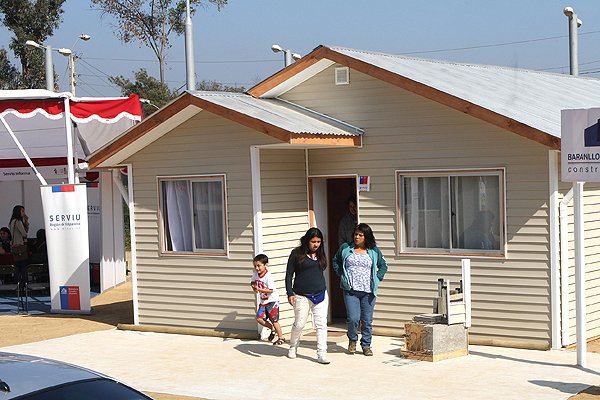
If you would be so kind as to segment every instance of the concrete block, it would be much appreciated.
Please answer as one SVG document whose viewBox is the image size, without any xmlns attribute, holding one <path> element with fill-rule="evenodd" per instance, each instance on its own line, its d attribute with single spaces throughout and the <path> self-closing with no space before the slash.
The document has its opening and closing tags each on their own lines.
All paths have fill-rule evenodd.
<svg viewBox="0 0 600 400">
<path fill-rule="evenodd" d="M 408 358 L 435 362 L 445 359 L 466 355 L 468 354 L 468 330 L 461 324 L 450 325 L 440 324 L 427 324 L 412 322 L 406 322 L 405 327 L 406 343 L 405 348 L 401 351 L 402 355 Z"/>
</svg>

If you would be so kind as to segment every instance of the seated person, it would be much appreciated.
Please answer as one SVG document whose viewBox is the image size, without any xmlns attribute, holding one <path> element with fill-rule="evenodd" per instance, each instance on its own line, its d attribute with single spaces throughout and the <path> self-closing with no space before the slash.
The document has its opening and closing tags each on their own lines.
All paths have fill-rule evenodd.
<svg viewBox="0 0 600 400">
<path fill-rule="evenodd" d="M 48 264 L 48 258 L 46 242 L 45 229 L 39 229 L 36 233 L 36 238 L 31 248 L 31 255 L 29 259 L 30 264 Z"/>
<path fill-rule="evenodd" d="M 12 236 L 9 229 L 7 227 L 4 227 L 0 228 L 0 254 L 5 254 L 10 253 L 11 249 L 11 244 Z"/>
</svg>

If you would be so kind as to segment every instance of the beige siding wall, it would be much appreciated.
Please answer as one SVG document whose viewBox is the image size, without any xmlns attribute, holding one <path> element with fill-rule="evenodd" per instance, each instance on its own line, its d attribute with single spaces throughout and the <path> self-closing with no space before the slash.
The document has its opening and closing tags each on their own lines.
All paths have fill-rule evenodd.
<svg viewBox="0 0 600 400">
<path fill-rule="evenodd" d="M 215 329 L 257 330 L 254 318 L 255 298 L 249 286 L 252 269 L 251 261 L 254 254 L 252 224 L 253 219 L 250 159 L 250 145 L 273 144 L 275 140 L 240 125 L 215 116 L 207 112 L 202 112 L 128 159 L 133 165 L 133 169 L 139 302 L 139 319 L 141 324 L 148 324 Z M 157 196 L 157 176 L 182 175 L 197 175 L 202 174 L 226 174 L 229 253 L 227 257 L 159 255 L 159 222 L 157 216 L 159 200 Z"/>
<path fill-rule="evenodd" d="M 588 338 L 600 336 L 600 217 L 600 183 L 585 183 L 584 188 L 584 232 L 585 240 L 584 244 L 586 279 L 586 330 Z M 568 216 L 568 246 L 569 252 L 567 256 L 569 260 L 568 277 L 568 298 L 564 299 L 569 305 L 569 326 L 567 343 L 571 344 L 576 342 L 576 305 L 574 235 L 574 206 L 572 200 L 567 212 Z M 572 183 L 561 183 L 561 194 L 566 194 L 572 187 Z"/>
<path fill-rule="evenodd" d="M 389 264 L 389 271 L 381 287 L 375 314 L 374 329 L 399 329 L 416 314 L 432 312 L 432 299 L 436 296 L 437 278 L 444 277 L 457 284 L 460 277 L 460 258 L 445 256 L 415 256 L 397 255 L 396 196 L 395 169 L 506 167 L 506 225 L 509 255 L 504 259 L 472 258 L 473 306 L 473 326 L 470 332 L 473 338 L 520 341 L 543 346 L 550 343 L 550 284 L 548 194 L 548 148 L 441 105 L 351 70 L 350 85 L 334 86 L 333 66 L 288 92 L 282 97 L 365 129 L 363 149 L 309 150 L 309 174 L 355 174 L 371 176 L 371 192 L 360 192 L 360 220 L 372 226 L 379 244 Z"/>
<path fill-rule="evenodd" d="M 280 323 L 285 334 L 289 331 L 293 322 L 293 310 L 287 302 L 285 287 L 285 274 L 288 257 L 292 249 L 299 245 L 299 239 L 309 227 L 308 212 L 307 182 L 305 162 L 305 152 L 301 149 L 286 150 L 280 149 L 261 149 L 261 180 L 263 223 L 263 248 L 269 259 L 269 269 L 274 275 L 281 300 L 280 307 Z"/>
</svg>

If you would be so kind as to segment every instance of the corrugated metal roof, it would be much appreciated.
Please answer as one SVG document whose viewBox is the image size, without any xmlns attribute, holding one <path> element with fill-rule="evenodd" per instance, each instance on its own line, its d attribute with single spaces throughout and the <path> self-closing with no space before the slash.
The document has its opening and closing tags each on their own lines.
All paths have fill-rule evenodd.
<svg viewBox="0 0 600 400">
<path fill-rule="evenodd" d="M 194 91 L 189 94 L 206 101 L 265 122 L 283 129 L 289 132 L 297 134 L 331 135 L 352 136 L 362 135 L 363 130 L 359 128 L 327 116 L 291 103 L 283 100 L 275 99 L 259 99 L 246 94 L 228 92 Z"/>
<path fill-rule="evenodd" d="M 546 72 L 498 66 L 482 65 L 422 59 L 390 54 L 365 51 L 341 47 L 328 47 L 333 51 L 378 67 L 467 101 L 532 127 L 556 137 L 560 137 L 561 126 L 560 122 L 562 109 L 570 109 L 600 107 L 600 80 Z"/>
</svg>

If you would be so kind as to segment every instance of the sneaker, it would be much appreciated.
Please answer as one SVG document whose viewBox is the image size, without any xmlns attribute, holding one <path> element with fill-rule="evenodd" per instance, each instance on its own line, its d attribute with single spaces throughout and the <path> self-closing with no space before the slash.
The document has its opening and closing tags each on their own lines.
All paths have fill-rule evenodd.
<svg viewBox="0 0 600 400">
<path fill-rule="evenodd" d="M 363 354 L 366 356 L 373 356 L 373 352 L 371 348 L 372 347 L 367 347 L 363 348 Z"/>
<path fill-rule="evenodd" d="M 276 334 L 275 330 L 272 330 L 270 333 L 269 337 L 268 335 L 268 341 L 271 342 L 274 338 Z"/>
<path fill-rule="evenodd" d="M 318 358 L 318 362 L 321 364 L 330 364 L 330 362 L 327 358 L 326 355 L 319 355 Z"/>
<path fill-rule="evenodd" d="M 291 359 L 295 359 L 296 357 L 296 348 L 294 347 L 290 347 L 287 357 Z"/>
<path fill-rule="evenodd" d="M 349 342 L 348 349 L 348 353 L 351 354 L 355 354 L 356 351 L 357 341 L 350 340 Z"/>
</svg>

